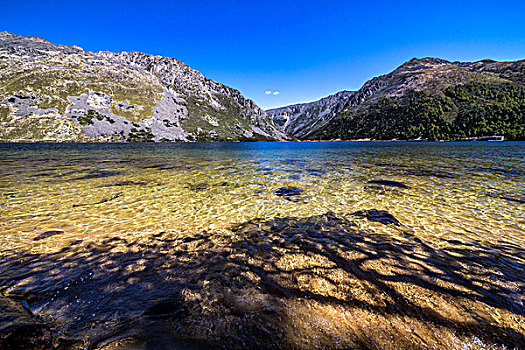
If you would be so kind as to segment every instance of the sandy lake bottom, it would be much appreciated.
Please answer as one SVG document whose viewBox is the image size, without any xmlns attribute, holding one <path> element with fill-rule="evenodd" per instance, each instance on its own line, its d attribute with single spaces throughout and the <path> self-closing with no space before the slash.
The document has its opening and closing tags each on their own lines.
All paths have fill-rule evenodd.
<svg viewBox="0 0 525 350">
<path fill-rule="evenodd" d="M 525 142 L 482 143 L 327 142 L 316 143 L 116 144 L 0 144 L 0 307 L 16 300 L 46 325 L 54 346 L 60 349 L 203 349 L 207 348 L 392 349 L 525 349 Z"/>
</svg>

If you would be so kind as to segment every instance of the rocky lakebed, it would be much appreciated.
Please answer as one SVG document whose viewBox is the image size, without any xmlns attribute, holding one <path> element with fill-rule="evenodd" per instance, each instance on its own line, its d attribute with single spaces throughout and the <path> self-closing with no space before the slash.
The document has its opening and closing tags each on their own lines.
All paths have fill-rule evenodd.
<svg viewBox="0 0 525 350">
<path fill-rule="evenodd" d="M 148 145 L 138 153 L 129 145 L 0 145 L 0 227 L 0 349 L 206 349 L 210 348 L 367 349 L 522 349 L 525 342 L 525 210 L 524 166 L 518 161 L 525 151 L 522 144 L 444 147 L 437 156 L 434 144 L 385 143 L 380 145 L 348 143 L 304 144 L 255 144 Z"/>
</svg>

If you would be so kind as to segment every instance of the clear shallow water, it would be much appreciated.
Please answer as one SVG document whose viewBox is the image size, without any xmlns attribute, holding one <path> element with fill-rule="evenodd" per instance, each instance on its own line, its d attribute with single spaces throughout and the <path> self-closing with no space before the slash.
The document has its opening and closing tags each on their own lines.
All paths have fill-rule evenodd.
<svg viewBox="0 0 525 350">
<path fill-rule="evenodd" d="M 177 329 L 177 337 L 228 342 L 228 335 L 252 344 L 239 329 L 231 330 L 232 324 L 247 324 L 244 318 L 272 307 L 281 310 L 254 323 L 266 322 L 277 340 L 302 347 L 391 345 L 401 341 L 417 345 L 416 338 L 398 335 L 398 328 L 411 324 L 418 337 L 430 342 L 425 332 L 444 333 L 432 341 L 440 347 L 459 348 L 465 344 L 491 344 L 474 328 L 488 326 L 486 333 L 510 332 L 508 346 L 524 335 L 525 198 L 525 143 L 481 143 L 325 142 L 313 143 L 100 144 L 0 144 L 0 280 L 3 293 L 26 301 L 34 312 L 51 321 L 64 337 L 76 337 L 98 346 L 108 346 L 131 335 L 148 334 L 151 321 L 160 327 L 147 311 L 159 304 L 172 309 L 169 330 Z M 370 322 L 396 324 L 386 331 L 394 341 L 381 338 L 371 325 L 358 330 L 355 321 L 343 322 L 345 311 L 357 316 L 344 285 L 364 284 L 361 297 L 371 305 L 384 286 L 376 283 L 377 293 L 367 294 L 367 286 L 377 273 L 422 278 L 432 285 L 418 284 L 421 290 L 411 291 L 406 281 L 384 280 L 396 294 L 386 293 L 397 310 L 416 303 L 422 311 L 434 307 L 445 321 L 396 312 L 396 317 L 377 322 L 378 314 L 392 313 L 386 309 L 368 310 Z M 367 275 L 361 276 L 326 251 L 312 252 L 316 228 L 309 227 L 311 219 L 321 222 L 330 234 L 315 241 L 326 249 L 340 233 L 356 235 L 354 241 L 339 242 L 344 261 L 358 261 L 360 248 L 373 253 L 383 243 L 392 251 L 398 246 L 407 250 L 376 257 L 360 267 Z M 266 275 L 265 268 L 250 259 L 281 244 L 280 250 L 264 259 L 276 259 L 275 266 L 290 273 L 286 276 Z M 283 295 L 261 290 L 268 278 L 281 287 L 300 286 L 300 295 Z M 312 269 L 311 263 L 318 260 L 320 268 L 335 264 L 340 271 L 327 271 L 307 276 L 285 266 Z M 277 238 L 272 228 L 283 224 L 282 217 L 293 221 L 294 234 L 284 229 Z M 278 336 L 271 329 L 285 314 L 291 326 L 282 328 Z M 293 186 L 305 191 L 297 195 L 282 196 L 279 188 Z M 234 287 L 218 277 L 248 276 Z M 472 332 L 448 325 L 459 321 L 470 325 Z M 257 238 L 246 227 L 256 218 Z M 425 305 L 410 298 L 427 292 Z M 320 325 L 304 324 L 306 319 L 324 318 Z M 453 306 L 440 312 L 443 297 Z M 384 185 L 367 182 L 385 180 L 398 182 Z M 446 271 L 457 269 L 459 276 L 447 276 Z M 461 293 L 480 293 L 478 298 L 469 298 Z M 312 341 L 301 338 L 301 334 L 313 334 Z M 240 267 L 249 263 L 254 266 L 247 272 Z M 332 273 L 343 273 L 338 284 Z M 208 266 L 213 260 L 220 272 Z M 301 302 L 304 297 L 316 305 Z M 324 298 L 308 298 L 312 293 Z M 366 236 L 373 241 L 357 239 Z"/>
</svg>

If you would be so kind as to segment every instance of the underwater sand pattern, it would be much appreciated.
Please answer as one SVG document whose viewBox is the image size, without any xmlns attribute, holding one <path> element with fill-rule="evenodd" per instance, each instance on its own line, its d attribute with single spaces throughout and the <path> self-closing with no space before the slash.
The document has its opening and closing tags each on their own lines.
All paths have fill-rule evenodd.
<svg viewBox="0 0 525 350">
<path fill-rule="evenodd" d="M 517 143 L 468 145 L 391 143 L 371 144 L 340 143 L 292 144 L 244 144 L 144 145 L 138 150 L 135 145 L 0 145 L 0 246 L 0 284 L 2 294 L 25 305 L 51 328 L 55 345 L 67 349 L 85 347 L 107 349 L 180 347 L 185 348 L 356 348 L 520 349 L 525 343 L 525 209 L 520 201 L 525 193 L 525 145 Z"/>
</svg>

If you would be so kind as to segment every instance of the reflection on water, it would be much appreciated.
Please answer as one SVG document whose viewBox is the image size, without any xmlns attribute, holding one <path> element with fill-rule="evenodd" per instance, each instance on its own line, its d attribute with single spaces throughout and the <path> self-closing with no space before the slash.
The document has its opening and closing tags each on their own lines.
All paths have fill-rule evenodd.
<svg viewBox="0 0 525 350">
<path fill-rule="evenodd" d="M 525 341 L 525 144 L 521 143 L 228 143 L 196 144 L 32 144 L 0 145 L 0 283 L 3 294 L 20 300 L 52 325 L 56 341 L 66 348 L 89 345 L 102 348 L 162 348 L 169 344 L 197 348 L 220 344 L 226 347 L 375 348 L 522 348 Z"/>
</svg>

